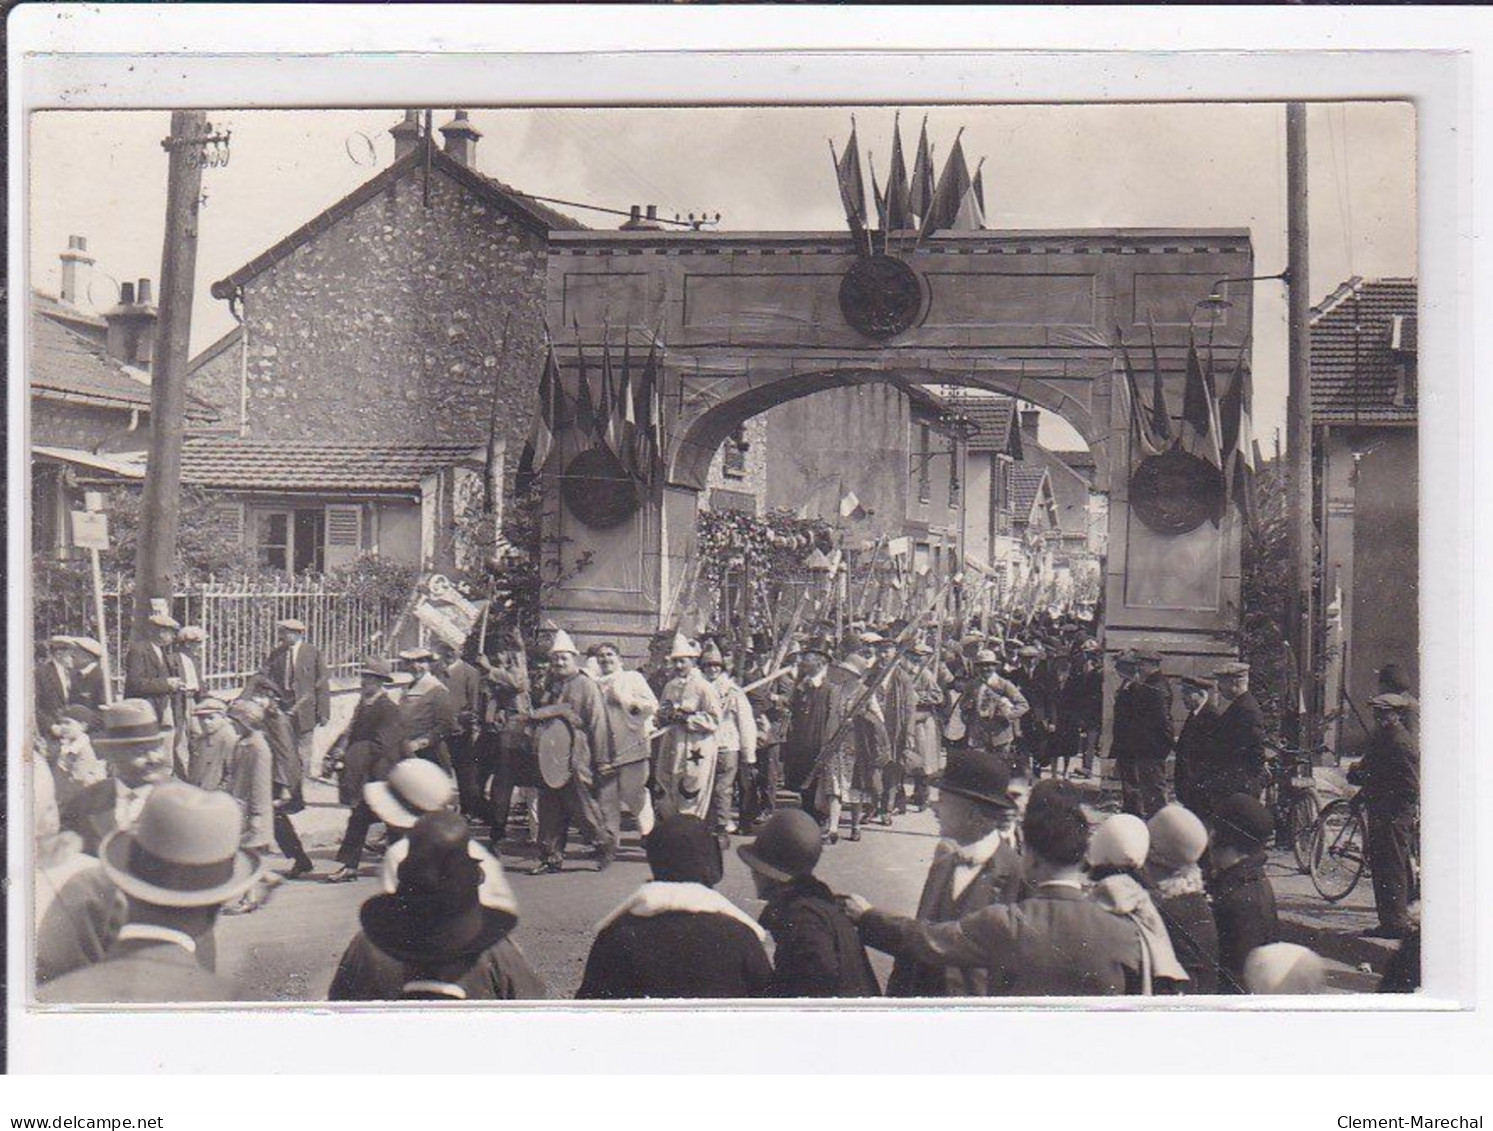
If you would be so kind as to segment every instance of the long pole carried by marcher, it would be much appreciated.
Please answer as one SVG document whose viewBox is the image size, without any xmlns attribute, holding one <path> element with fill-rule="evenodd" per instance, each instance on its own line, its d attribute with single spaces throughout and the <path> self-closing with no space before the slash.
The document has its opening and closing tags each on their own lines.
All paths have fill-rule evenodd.
<svg viewBox="0 0 1493 1131">
<path fill-rule="evenodd" d="M 855 719 L 863 713 L 874 696 L 886 683 L 895 665 L 887 664 L 877 669 L 872 679 L 864 685 L 846 711 L 840 722 L 817 756 L 805 780 L 808 784 L 814 781 L 845 740 Z M 946 581 L 933 601 L 894 638 L 899 651 L 909 639 L 913 639 L 936 609 L 953 582 L 952 576 Z"/>
</svg>

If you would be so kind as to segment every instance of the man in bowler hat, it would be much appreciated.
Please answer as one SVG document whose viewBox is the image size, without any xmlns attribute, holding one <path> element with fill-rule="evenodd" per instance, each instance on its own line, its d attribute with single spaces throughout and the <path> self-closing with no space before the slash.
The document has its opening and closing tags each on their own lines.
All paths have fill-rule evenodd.
<svg viewBox="0 0 1493 1131">
<path fill-rule="evenodd" d="M 947 922 L 995 903 L 1012 903 L 1021 895 L 1021 859 L 1016 843 L 1016 799 L 1010 791 L 1011 763 L 992 752 L 971 750 L 951 753 L 946 772 L 934 782 L 940 794 L 933 804 L 941 836 L 915 914 L 920 922 Z M 887 997 L 985 996 L 988 978 L 984 969 L 962 969 L 921 963 L 911 956 L 898 956 L 887 985 Z"/>
</svg>

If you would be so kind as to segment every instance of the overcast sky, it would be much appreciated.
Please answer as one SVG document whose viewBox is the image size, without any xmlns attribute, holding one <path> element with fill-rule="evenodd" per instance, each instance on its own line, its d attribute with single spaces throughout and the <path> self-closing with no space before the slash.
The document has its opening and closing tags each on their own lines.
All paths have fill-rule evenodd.
<svg viewBox="0 0 1493 1131">
<path fill-rule="evenodd" d="M 988 227 L 1029 229 L 1100 227 L 1245 227 L 1252 231 L 1257 274 L 1271 274 L 1285 267 L 1284 107 L 1266 104 L 930 107 L 929 129 L 940 163 L 960 126 L 971 165 L 983 157 Z M 851 111 L 844 108 L 476 109 L 478 168 L 530 193 L 617 207 L 656 202 L 662 214 L 720 211 L 724 230 L 836 230 L 843 226 L 825 138 L 844 144 Z M 231 164 L 206 172 L 193 335 L 194 353 L 234 326 L 225 304 L 209 297 L 209 287 L 392 162 L 394 111 L 234 111 L 210 115 L 215 127 L 233 130 Z M 163 112 L 47 111 L 32 117 L 29 250 L 33 287 L 55 294 L 68 234 L 85 235 L 100 273 L 119 281 L 160 275 L 169 114 Z M 1309 108 L 1311 291 L 1315 303 L 1354 273 L 1367 278 L 1416 275 L 1414 110 L 1408 103 L 1319 104 Z M 1256 287 L 1255 340 L 1256 435 L 1267 452 L 1285 413 L 1285 288 L 1267 282 Z M 856 107 L 861 151 L 870 151 L 884 180 L 894 110 Z M 909 163 L 924 109 L 906 106 L 900 116 Z M 91 297 L 102 308 L 115 300 L 114 284 L 101 278 Z M 618 219 L 574 209 L 588 225 L 610 228 Z M 1043 441 L 1067 446 L 1072 434 L 1044 426 Z M 437 126 L 450 119 L 450 110 L 436 110 Z"/>
</svg>

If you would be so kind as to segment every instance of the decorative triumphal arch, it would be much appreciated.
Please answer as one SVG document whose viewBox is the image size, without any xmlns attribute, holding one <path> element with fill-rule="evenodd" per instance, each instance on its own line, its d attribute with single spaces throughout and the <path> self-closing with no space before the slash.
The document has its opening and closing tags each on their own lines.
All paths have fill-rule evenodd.
<svg viewBox="0 0 1493 1131">
<path fill-rule="evenodd" d="M 626 334 L 636 375 L 638 352 L 657 342 L 663 422 L 659 469 L 651 485 L 596 506 L 580 440 L 561 445 L 545 483 L 546 567 L 558 581 L 545 612 L 581 639 L 613 638 L 638 655 L 665 618 L 671 592 L 694 554 L 697 504 L 714 451 L 744 419 L 825 389 L 872 382 L 971 386 L 1013 395 L 1062 415 L 1095 453 L 1098 487 L 1110 496 L 1105 602 L 1106 646 L 1111 650 L 1143 644 L 1170 654 L 1172 670 L 1185 670 L 1238 648 L 1240 535 L 1236 515 L 1167 524 L 1131 509 L 1131 423 L 1115 341 L 1124 336 L 1150 387 L 1152 324 L 1167 402 L 1182 406 L 1189 328 L 1198 317 L 1227 357 L 1249 342 L 1252 310 L 1249 284 L 1218 285 L 1227 303 L 1199 307 L 1221 281 L 1254 274 L 1247 230 L 949 231 L 866 254 L 845 234 L 621 231 L 552 233 L 547 308 L 564 385 L 574 397 L 580 364 L 596 367 L 604 339 L 615 353 Z"/>
</svg>

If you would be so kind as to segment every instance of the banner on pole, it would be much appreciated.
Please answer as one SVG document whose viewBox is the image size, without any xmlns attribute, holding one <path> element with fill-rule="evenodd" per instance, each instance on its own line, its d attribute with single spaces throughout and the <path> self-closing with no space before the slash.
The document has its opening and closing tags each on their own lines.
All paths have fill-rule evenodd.
<svg viewBox="0 0 1493 1131">
<path fill-rule="evenodd" d="M 460 649 L 479 622 L 486 601 L 474 602 L 463 596 L 444 575 L 434 574 L 424 579 L 418 589 L 412 612 L 416 619 L 440 639 L 455 649 Z"/>
</svg>

